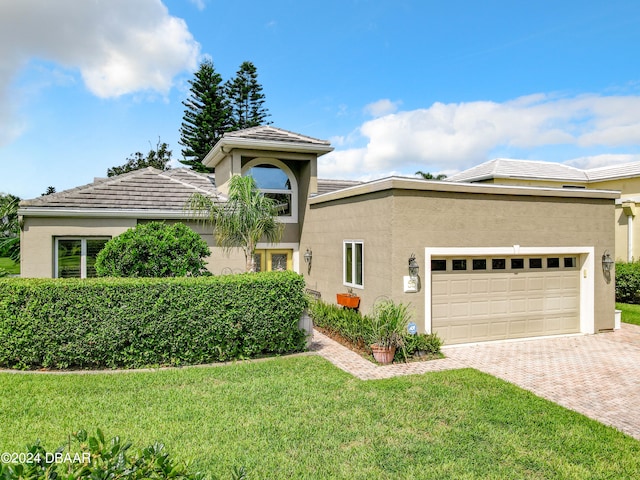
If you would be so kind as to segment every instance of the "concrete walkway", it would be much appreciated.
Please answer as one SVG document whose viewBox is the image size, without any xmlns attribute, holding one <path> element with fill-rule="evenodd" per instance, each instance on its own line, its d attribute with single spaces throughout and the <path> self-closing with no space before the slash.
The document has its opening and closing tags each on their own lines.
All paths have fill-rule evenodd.
<svg viewBox="0 0 640 480">
<path fill-rule="evenodd" d="M 340 368 L 363 380 L 379 379 L 402 375 L 419 374 L 436 371 L 471 367 L 510 382 L 558 404 L 618 429 L 640 440 L 640 415 L 638 411 L 640 404 L 640 327 L 623 323 L 621 330 L 609 333 L 478 344 L 474 345 L 445 347 L 443 351 L 447 358 L 433 361 L 385 366 L 378 366 L 315 330 L 311 349 Z"/>
</svg>

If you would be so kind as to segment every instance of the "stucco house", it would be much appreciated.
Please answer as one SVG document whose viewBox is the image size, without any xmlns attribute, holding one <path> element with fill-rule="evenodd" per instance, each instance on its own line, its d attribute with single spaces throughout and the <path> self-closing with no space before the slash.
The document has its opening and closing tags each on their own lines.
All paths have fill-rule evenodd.
<svg viewBox="0 0 640 480">
<path fill-rule="evenodd" d="M 640 259 L 640 225 L 634 221 L 636 214 L 640 212 L 640 161 L 623 164 L 589 169 L 581 169 L 562 164 L 549 162 L 498 158 L 491 160 L 451 176 L 445 181 L 458 182 L 485 183 L 494 184 L 586 189 L 599 189 L 620 191 L 621 195 L 617 201 L 614 217 L 616 244 L 615 243 L 616 260 L 631 262 Z"/>
<path fill-rule="evenodd" d="M 141 222 L 157 219 L 185 221 L 206 238 L 213 252 L 208 266 L 215 275 L 242 270 L 244 262 L 241 254 L 225 256 L 214 243 L 212 232 L 192 222 L 184 208 L 187 197 L 196 191 L 224 199 L 232 175 L 253 175 L 262 191 L 282 203 L 281 220 L 286 223 L 285 235 L 278 245 L 261 244 L 257 253 L 261 269 L 289 268 L 303 274 L 308 288 L 330 303 L 349 289 L 360 296 L 360 309 L 367 313 L 377 299 L 384 297 L 411 304 L 419 332 L 437 332 L 447 344 L 577 333 L 595 333 L 614 328 L 614 287 L 610 272 L 603 269 L 602 256 L 615 250 L 614 226 L 611 222 L 620 193 L 601 189 L 579 189 L 429 181 L 394 176 L 365 183 L 317 179 L 317 158 L 333 149 L 328 142 L 266 125 L 225 134 L 203 161 L 215 170 L 215 177 L 177 168 L 166 172 L 148 169 L 94 182 L 78 188 L 21 203 L 19 214 L 23 217 L 22 248 L 22 275 L 32 277 L 91 276 L 91 261 L 102 242 Z M 73 273 L 60 269 L 67 248 L 79 249 L 81 261 Z"/>
</svg>

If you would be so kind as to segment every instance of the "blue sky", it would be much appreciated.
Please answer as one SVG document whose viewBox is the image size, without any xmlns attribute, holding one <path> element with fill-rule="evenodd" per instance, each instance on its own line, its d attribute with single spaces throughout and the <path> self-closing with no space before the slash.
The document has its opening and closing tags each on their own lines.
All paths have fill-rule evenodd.
<svg viewBox="0 0 640 480">
<path fill-rule="evenodd" d="M 230 78 L 245 59 L 256 64 L 274 126 L 331 141 L 336 151 L 320 159 L 319 177 L 369 179 L 391 174 L 411 175 L 417 170 L 449 174 L 497 157 L 549 160 L 587 168 L 640 160 L 640 5 L 636 0 L 515 2 L 511 1 L 345 0 L 301 1 L 133 0 L 0 0 L 0 190 L 28 198 L 40 195 L 50 184 L 59 191 L 93 181 L 137 151 L 145 152 L 161 138 L 180 159 L 179 133 L 189 81 L 203 56 L 209 56 L 224 79 Z"/>
</svg>

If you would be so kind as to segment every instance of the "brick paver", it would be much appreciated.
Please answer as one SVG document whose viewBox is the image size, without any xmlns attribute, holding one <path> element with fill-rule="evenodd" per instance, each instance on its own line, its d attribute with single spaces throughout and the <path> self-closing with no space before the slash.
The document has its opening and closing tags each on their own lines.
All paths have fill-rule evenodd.
<svg viewBox="0 0 640 480">
<path fill-rule="evenodd" d="M 443 352 L 447 355 L 444 359 L 386 366 L 378 366 L 315 330 L 311 349 L 340 368 L 363 380 L 379 379 L 397 376 L 471 367 L 515 384 L 540 396 L 620 430 L 640 440 L 640 416 L 637 409 L 640 402 L 640 326 L 622 323 L 622 329 L 614 332 L 591 335 L 568 336 L 529 340 L 484 343 L 473 345 L 444 347 Z"/>
</svg>

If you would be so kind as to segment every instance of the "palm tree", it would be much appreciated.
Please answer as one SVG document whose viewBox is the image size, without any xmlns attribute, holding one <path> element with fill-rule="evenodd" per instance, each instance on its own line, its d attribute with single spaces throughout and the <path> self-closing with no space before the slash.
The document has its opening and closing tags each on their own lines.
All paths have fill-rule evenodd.
<svg viewBox="0 0 640 480">
<path fill-rule="evenodd" d="M 20 261 L 20 232 L 19 219 L 17 213 L 20 198 L 9 194 L 5 196 L 0 195 L 0 256 L 6 256 L 15 262 Z"/>
<path fill-rule="evenodd" d="M 197 193 L 192 195 L 187 205 L 187 209 L 193 214 L 213 226 L 216 240 L 226 253 L 236 248 L 241 248 L 245 256 L 247 273 L 255 271 L 254 260 L 254 255 L 257 243 L 262 239 L 269 243 L 278 243 L 282 237 L 284 225 L 278 221 L 278 205 L 274 200 L 261 193 L 252 177 L 233 176 L 230 181 L 228 198 L 227 202 L 218 202 L 210 197 Z"/>
<path fill-rule="evenodd" d="M 420 176 L 424 179 L 429 180 L 443 180 L 447 178 L 447 176 L 443 174 L 439 174 L 435 176 L 428 172 L 418 171 L 414 174 Z"/>
</svg>

